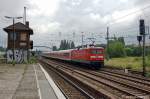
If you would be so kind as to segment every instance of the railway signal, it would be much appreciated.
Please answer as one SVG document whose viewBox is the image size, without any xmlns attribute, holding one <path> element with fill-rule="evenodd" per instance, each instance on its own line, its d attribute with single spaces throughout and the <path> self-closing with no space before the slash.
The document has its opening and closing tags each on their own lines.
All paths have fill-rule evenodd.
<svg viewBox="0 0 150 99">
<path fill-rule="evenodd" d="M 142 36 L 140 35 L 136 37 L 138 38 L 137 39 L 139 43 L 139 46 L 141 46 L 140 42 L 142 41 Z"/>
<path fill-rule="evenodd" d="M 34 40 L 30 41 L 30 49 L 33 49 L 33 41 Z"/>
<path fill-rule="evenodd" d="M 145 26 L 144 19 L 140 19 L 139 29 L 140 31 L 140 35 L 145 35 Z"/>
<path fill-rule="evenodd" d="M 141 38 L 142 36 L 143 42 L 142 54 L 143 60 L 143 75 L 144 77 L 146 72 L 145 61 L 145 24 L 144 19 L 140 19 L 139 24 L 139 30 L 141 37 L 138 38 Z"/>
</svg>

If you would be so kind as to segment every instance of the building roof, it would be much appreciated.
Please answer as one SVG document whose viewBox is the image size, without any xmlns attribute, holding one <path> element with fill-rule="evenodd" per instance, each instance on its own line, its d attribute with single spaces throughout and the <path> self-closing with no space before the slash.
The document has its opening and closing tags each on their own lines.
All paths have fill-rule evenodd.
<svg viewBox="0 0 150 99">
<path fill-rule="evenodd" d="M 31 28 L 24 24 L 20 22 L 16 23 L 14 25 L 15 30 L 20 31 L 27 31 L 32 35 L 33 34 L 33 30 Z M 7 32 L 8 34 L 8 32 L 13 31 L 13 25 L 11 25 L 5 28 L 2 29 Z"/>
</svg>

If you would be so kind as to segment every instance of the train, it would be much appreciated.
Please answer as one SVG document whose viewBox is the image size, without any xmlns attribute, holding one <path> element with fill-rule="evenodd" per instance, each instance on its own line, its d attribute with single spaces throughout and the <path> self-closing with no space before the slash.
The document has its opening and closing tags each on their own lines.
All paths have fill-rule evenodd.
<svg viewBox="0 0 150 99">
<path fill-rule="evenodd" d="M 95 69 L 99 69 L 104 66 L 104 48 L 102 47 L 90 47 L 88 48 L 82 48 L 72 49 L 66 50 L 54 51 L 48 52 L 50 53 L 45 54 L 45 56 L 50 58 L 57 59 L 70 62 L 72 63 L 87 64 L 85 65 L 91 67 Z"/>
</svg>

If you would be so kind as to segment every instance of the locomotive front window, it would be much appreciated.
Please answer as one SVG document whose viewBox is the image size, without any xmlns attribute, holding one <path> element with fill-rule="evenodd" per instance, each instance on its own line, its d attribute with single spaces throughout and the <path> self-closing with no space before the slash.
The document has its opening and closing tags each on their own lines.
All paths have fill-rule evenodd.
<svg viewBox="0 0 150 99">
<path fill-rule="evenodd" d="M 91 53 L 94 54 L 103 54 L 103 51 L 99 50 L 91 50 Z"/>
</svg>

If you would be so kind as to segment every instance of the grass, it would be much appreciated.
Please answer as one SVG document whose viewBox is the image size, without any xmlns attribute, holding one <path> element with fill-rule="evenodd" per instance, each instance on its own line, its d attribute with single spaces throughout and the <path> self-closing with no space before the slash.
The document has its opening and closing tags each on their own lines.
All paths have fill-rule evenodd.
<svg viewBox="0 0 150 99">
<path fill-rule="evenodd" d="M 31 64 L 37 63 L 37 58 L 35 56 L 31 56 L 28 63 Z"/>
<path fill-rule="evenodd" d="M 25 62 L 25 61 L 22 63 L 20 64 L 33 64 L 37 63 L 37 57 L 33 56 L 32 55 L 29 59 L 29 61 Z M 7 64 L 12 64 L 13 65 L 18 64 L 14 61 L 10 62 Z"/>
<path fill-rule="evenodd" d="M 105 61 L 105 65 L 108 65 L 120 68 L 130 68 L 134 70 L 140 70 L 141 72 L 142 68 L 142 57 L 125 57 L 123 58 L 113 58 L 108 61 Z M 147 56 L 146 58 L 146 66 L 149 71 L 150 71 L 150 60 Z"/>
<path fill-rule="evenodd" d="M 2 55 L 0 51 L 0 58 L 4 58 L 3 55 L 3 53 Z"/>
</svg>

